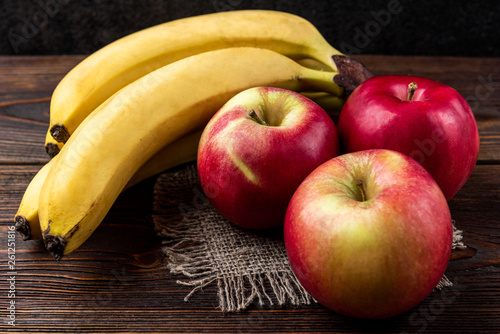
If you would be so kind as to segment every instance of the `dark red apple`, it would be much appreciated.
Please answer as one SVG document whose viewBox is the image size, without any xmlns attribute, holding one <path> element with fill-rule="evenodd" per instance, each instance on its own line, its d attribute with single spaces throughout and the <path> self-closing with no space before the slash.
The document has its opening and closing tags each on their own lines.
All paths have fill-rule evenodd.
<svg viewBox="0 0 500 334">
<path fill-rule="evenodd" d="M 352 152 L 370 149 L 389 149 L 401 152 L 413 158 L 425 167 L 437 182 L 449 201 L 462 187 L 471 175 L 479 153 L 479 136 L 476 121 L 470 107 L 462 96 L 453 88 L 430 79 L 415 76 L 387 75 L 370 78 L 357 87 L 349 97 L 344 105 L 340 115 L 337 128 L 343 152 Z"/>
</svg>

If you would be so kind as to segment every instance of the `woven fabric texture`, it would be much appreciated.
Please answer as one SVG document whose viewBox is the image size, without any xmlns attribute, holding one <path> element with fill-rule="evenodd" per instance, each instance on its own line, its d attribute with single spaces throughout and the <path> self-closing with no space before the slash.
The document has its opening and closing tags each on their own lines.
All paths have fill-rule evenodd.
<svg viewBox="0 0 500 334">
<path fill-rule="evenodd" d="M 191 292 L 185 297 L 186 301 L 195 293 L 207 286 L 217 286 L 219 309 L 224 312 L 231 312 L 243 310 L 256 301 L 260 306 L 285 305 L 306 305 L 316 302 L 300 284 L 294 275 L 289 264 L 281 231 L 256 232 L 239 228 L 225 219 L 211 206 L 201 190 L 195 164 L 192 163 L 164 173 L 159 176 L 154 187 L 153 220 L 157 234 L 162 240 L 162 247 L 167 265 L 171 273 L 182 277 L 177 283 L 192 287 Z M 463 248 L 461 231 L 455 230 L 453 248 Z M 452 285 L 445 275 L 438 284 L 437 289 Z"/>
</svg>

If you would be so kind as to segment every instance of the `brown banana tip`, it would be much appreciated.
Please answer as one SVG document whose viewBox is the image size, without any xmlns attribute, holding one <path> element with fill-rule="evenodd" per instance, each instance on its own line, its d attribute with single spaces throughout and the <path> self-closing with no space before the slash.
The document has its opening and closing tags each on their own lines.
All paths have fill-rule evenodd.
<svg viewBox="0 0 500 334">
<path fill-rule="evenodd" d="M 50 132 L 52 136 L 56 141 L 65 143 L 68 140 L 70 136 L 69 132 L 65 126 L 61 124 L 55 124 L 50 128 Z"/>
<path fill-rule="evenodd" d="M 338 73 L 334 78 L 334 82 L 340 86 L 344 87 L 347 96 L 349 96 L 356 87 L 366 80 L 374 76 L 365 66 L 365 65 L 358 61 L 348 56 L 340 55 L 331 56 L 337 67 Z"/>
<path fill-rule="evenodd" d="M 51 234 L 44 234 L 43 238 L 45 243 L 46 248 L 49 252 L 57 261 L 61 259 L 64 253 L 66 245 L 66 241 L 64 237 L 56 236 L 55 236 Z"/>
<path fill-rule="evenodd" d="M 16 231 L 20 234 L 24 241 L 31 239 L 32 235 L 31 234 L 31 229 L 27 220 L 24 216 L 17 215 L 16 217 L 15 215 L 15 227 Z"/>
<path fill-rule="evenodd" d="M 51 143 L 47 143 L 45 146 L 46 153 L 52 158 L 56 156 L 59 152 L 60 150 L 57 144 Z"/>
</svg>

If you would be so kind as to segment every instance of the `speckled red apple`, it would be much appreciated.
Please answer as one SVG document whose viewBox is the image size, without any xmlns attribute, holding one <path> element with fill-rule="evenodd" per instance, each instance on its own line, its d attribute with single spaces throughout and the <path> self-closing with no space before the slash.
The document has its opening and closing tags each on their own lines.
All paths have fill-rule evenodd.
<svg viewBox="0 0 500 334">
<path fill-rule="evenodd" d="M 256 87 L 239 93 L 225 104 L 214 116 L 207 125 L 200 140 L 197 164 L 201 185 L 209 201 L 223 216 L 236 225 L 251 229 L 262 229 L 282 226 L 289 201 L 297 187 L 306 176 L 319 165 L 338 154 L 338 140 L 335 125 L 327 113 L 316 104 L 299 94 L 288 90 L 265 87 Z"/>
<path fill-rule="evenodd" d="M 386 318 L 405 312 L 419 303 L 433 290 L 444 273 L 450 257 L 452 242 L 452 222 L 447 202 L 440 188 L 428 172 L 414 160 L 398 152 L 387 150 L 368 150 L 341 155 L 326 162 L 313 171 L 297 189 L 288 208 L 284 228 L 286 249 L 291 266 L 297 278 L 308 292 L 323 305 L 341 314 L 363 318 Z"/>
</svg>

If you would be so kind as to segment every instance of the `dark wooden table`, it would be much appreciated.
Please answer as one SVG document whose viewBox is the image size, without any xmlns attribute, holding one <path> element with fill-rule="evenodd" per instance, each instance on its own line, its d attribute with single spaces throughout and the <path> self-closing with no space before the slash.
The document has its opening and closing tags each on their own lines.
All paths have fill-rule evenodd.
<svg viewBox="0 0 500 334">
<path fill-rule="evenodd" d="M 0 57 L 0 235 L 2 276 L 0 282 L 0 332 L 97 332 L 101 333 L 172 332 L 234 333 L 241 332 L 304 332 L 459 333 L 500 332 L 500 59 L 379 56 L 357 56 L 376 74 L 411 74 L 429 77 L 454 87 L 466 98 L 474 110 L 480 130 L 481 146 L 478 163 L 468 183 L 449 204 L 456 226 L 464 231 L 464 242 L 469 248 L 454 252 L 446 273 L 455 286 L 432 294 L 417 307 L 397 317 L 381 321 L 366 321 L 342 317 L 318 305 L 302 307 L 261 307 L 253 304 L 248 311 L 223 315 L 217 308 L 216 287 L 208 288 L 192 297 L 189 302 L 182 301 L 190 289 L 176 283 L 177 277 L 170 275 L 162 258 L 159 241 L 155 236 L 151 220 L 153 177 L 122 194 L 100 227 L 81 248 L 57 263 L 45 250 L 41 242 L 15 239 L 15 275 L 10 273 L 7 248 L 8 232 L 24 191 L 32 177 L 48 159 L 43 147 L 49 116 L 49 101 L 53 90 L 62 77 L 84 57 L 78 56 L 49 56 L 45 57 Z M 8 324 L 9 302 L 15 301 L 15 328 Z M 9 296 L 10 276 L 15 276 L 15 298 Z"/>
</svg>

